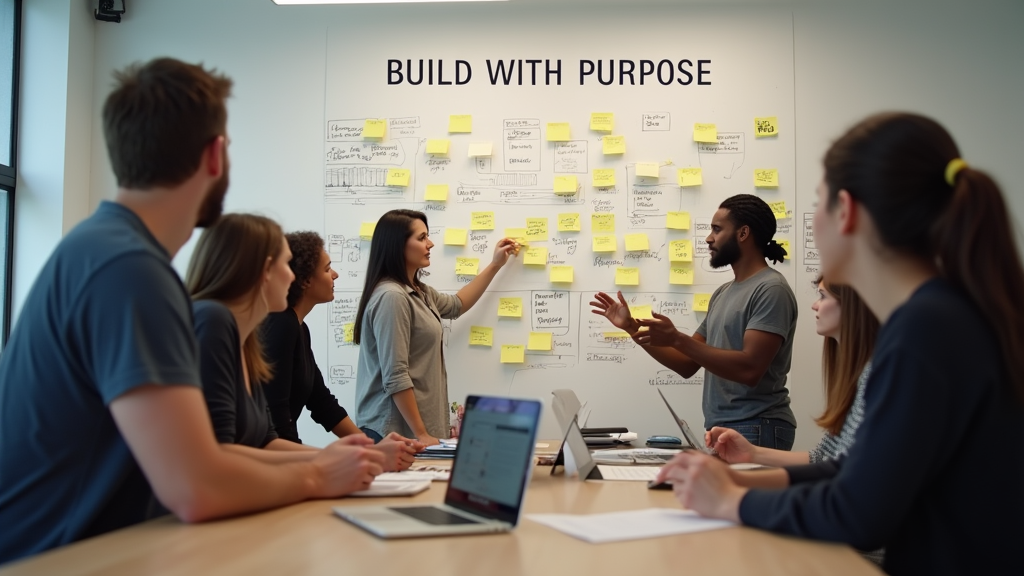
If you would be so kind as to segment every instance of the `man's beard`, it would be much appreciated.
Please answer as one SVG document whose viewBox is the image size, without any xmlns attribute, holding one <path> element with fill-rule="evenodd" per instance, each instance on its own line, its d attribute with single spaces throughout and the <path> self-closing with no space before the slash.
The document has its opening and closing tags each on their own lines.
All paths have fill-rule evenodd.
<svg viewBox="0 0 1024 576">
<path fill-rule="evenodd" d="M 740 246 L 735 236 L 732 236 L 729 240 L 719 246 L 716 251 L 712 256 L 710 260 L 710 265 L 714 268 L 720 268 L 725 266 L 729 266 L 738 260 L 741 255 Z"/>
<path fill-rule="evenodd" d="M 229 184 L 228 172 L 225 165 L 225 171 L 221 178 L 212 185 L 205 198 L 200 208 L 195 227 L 206 228 L 216 223 L 223 211 L 223 206 Z"/>
</svg>

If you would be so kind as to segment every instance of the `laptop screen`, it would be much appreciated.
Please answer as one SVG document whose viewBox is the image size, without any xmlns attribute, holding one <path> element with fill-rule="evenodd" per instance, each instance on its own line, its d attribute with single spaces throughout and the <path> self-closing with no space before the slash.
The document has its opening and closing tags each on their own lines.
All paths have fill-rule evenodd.
<svg viewBox="0 0 1024 576">
<path fill-rule="evenodd" d="M 534 445 L 540 416 L 540 401 L 476 396 L 468 396 L 456 456 L 445 500 L 445 504 L 479 515 L 515 524 L 518 519 L 526 483 L 532 470 Z"/>
</svg>

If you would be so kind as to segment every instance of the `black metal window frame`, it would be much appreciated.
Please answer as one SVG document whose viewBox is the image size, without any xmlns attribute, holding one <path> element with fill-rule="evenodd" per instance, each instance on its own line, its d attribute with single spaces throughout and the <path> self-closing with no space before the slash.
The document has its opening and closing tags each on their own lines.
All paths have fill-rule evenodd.
<svg viewBox="0 0 1024 576">
<path fill-rule="evenodd" d="M 11 108 L 8 112 L 0 110 L 0 114 L 10 113 L 10 165 L 0 164 L 0 188 L 6 191 L 7 210 L 6 235 L 6 253 L 0 255 L 3 259 L 2 265 L 5 271 L 4 278 L 2 310 L 2 334 L 0 334 L 0 345 L 5 346 L 10 333 L 11 325 L 13 275 L 14 205 L 16 189 L 18 126 L 18 103 L 20 72 L 20 61 L 22 14 L 22 0 L 13 0 L 14 7 L 13 24 L 14 28 L 12 54 Z"/>
</svg>

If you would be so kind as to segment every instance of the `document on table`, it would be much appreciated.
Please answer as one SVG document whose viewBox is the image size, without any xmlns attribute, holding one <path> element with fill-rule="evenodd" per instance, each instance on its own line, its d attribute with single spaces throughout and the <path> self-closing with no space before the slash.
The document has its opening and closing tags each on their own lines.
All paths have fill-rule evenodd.
<svg viewBox="0 0 1024 576">
<path fill-rule="evenodd" d="M 363 497 L 385 497 L 414 495 L 429 489 L 432 480 L 428 478 L 414 479 L 408 480 L 399 473 L 386 473 L 377 476 L 367 489 L 351 493 L 350 496 Z"/>
<path fill-rule="evenodd" d="M 597 467 L 601 474 L 602 480 L 611 481 L 642 481 L 647 482 L 655 479 L 660 469 L 660 466 L 629 466 L 607 465 L 598 465 Z"/>
<path fill-rule="evenodd" d="M 658 537 L 704 531 L 731 527 L 736 525 L 729 521 L 703 518 L 692 511 L 676 509 L 652 508 L 631 511 L 584 515 L 568 514 L 527 514 L 527 518 L 582 540 L 593 543 L 600 543 Z"/>
</svg>

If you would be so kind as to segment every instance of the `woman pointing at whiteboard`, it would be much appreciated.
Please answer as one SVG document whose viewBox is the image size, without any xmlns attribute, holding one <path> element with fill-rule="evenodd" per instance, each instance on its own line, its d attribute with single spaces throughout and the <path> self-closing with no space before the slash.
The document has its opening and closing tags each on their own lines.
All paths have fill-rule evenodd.
<svg viewBox="0 0 1024 576">
<path fill-rule="evenodd" d="M 426 215 L 417 211 L 399 209 L 386 212 L 377 223 L 372 238 L 368 268 L 354 328 L 353 341 L 360 346 L 356 384 L 357 420 L 366 434 L 376 440 L 392 432 L 417 439 L 427 445 L 439 444 L 438 438 L 449 436 L 449 407 L 446 370 L 443 356 L 441 319 L 456 319 L 476 303 L 497 273 L 517 247 L 513 240 L 505 238 L 497 243 L 492 261 L 469 283 L 453 295 L 441 293 L 420 281 L 420 271 L 430 265 L 430 251 L 434 244 L 430 239 Z"/>
</svg>

